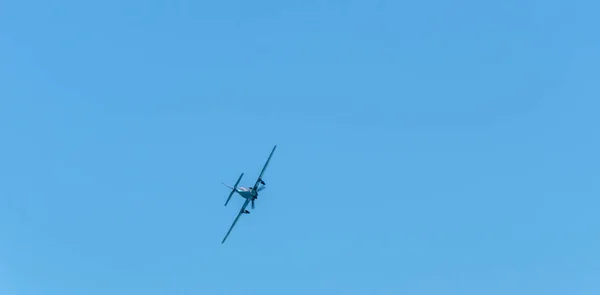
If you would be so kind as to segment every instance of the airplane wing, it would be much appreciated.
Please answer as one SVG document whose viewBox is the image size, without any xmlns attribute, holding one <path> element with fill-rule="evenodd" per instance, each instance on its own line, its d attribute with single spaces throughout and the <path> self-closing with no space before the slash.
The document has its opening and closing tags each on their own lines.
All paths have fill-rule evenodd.
<svg viewBox="0 0 600 295">
<path fill-rule="evenodd" d="M 240 217 L 243 213 L 247 206 L 250 202 L 250 199 L 246 199 L 246 200 L 239 212 L 233 223 L 228 231 L 226 235 L 222 241 L 222 243 L 224 243 L 230 233 Z"/>
<path fill-rule="evenodd" d="M 277 146 L 275 145 L 272 150 L 265 164 L 262 169 L 260 174 L 255 183 L 252 189 L 255 191 L 258 189 L 258 184 L 259 184 L 264 173 L 267 167 L 274 152 Z"/>
</svg>

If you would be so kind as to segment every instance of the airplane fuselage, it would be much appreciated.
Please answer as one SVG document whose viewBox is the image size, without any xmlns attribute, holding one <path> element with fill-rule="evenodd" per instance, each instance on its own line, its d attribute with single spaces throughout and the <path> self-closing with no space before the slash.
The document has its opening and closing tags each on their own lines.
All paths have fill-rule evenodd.
<svg viewBox="0 0 600 295">
<path fill-rule="evenodd" d="M 242 187 L 238 187 L 237 189 L 236 187 L 236 192 L 246 199 L 251 199 L 256 196 L 253 193 L 252 188 Z"/>
</svg>

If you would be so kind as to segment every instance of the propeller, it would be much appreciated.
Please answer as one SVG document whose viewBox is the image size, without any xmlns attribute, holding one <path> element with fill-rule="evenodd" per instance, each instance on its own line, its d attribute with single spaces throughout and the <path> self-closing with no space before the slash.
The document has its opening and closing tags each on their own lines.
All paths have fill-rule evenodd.
<svg viewBox="0 0 600 295">
<path fill-rule="evenodd" d="M 262 190 L 267 187 L 264 185 L 262 186 L 257 186 L 259 187 L 255 190 L 258 192 L 262 191 Z M 254 197 L 251 201 L 251 207 L 254 211 L 255 207 L 255 201 Z"/>
</svg>

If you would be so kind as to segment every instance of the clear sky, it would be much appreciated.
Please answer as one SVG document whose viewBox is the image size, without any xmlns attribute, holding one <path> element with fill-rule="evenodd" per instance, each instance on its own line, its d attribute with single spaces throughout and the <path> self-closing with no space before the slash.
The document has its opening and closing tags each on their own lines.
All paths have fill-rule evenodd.
<svg viewBox="0 0 600 295">
<path fill-rule="evenodd" d="M 0 7 L 0 293 L 9 295 L 234 294 L 441 294 L 456 295 L 555 294 L 600 294 L 600 156 L 600 83 L 600 3 L 591 0 L 423 1 L 184 1 L 83 1 L 3 0 Z M 279 146 L 264 177 L 268 185 L 252 214 L 243 216 L 225 244 L 220 243 L 244 200 L 237 196 L 224 208 L 228 191 L 220 182 L 231 184 L 244 172 L 243 186 L 252 184 L 274 143 Z"/>
</svg>

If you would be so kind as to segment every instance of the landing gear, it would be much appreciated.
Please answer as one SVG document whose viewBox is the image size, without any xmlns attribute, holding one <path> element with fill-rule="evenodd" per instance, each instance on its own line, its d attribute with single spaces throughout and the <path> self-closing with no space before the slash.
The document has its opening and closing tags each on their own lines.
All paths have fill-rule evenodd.
<svg viewBox="0 0 600 295">
<path fill-rule="evenodd" d="M 259 181 L 262 185 L 266 185 L 266 183 L 261 179 L 259 179 Z"/>
<path fill-rule="evenodd" d="M 242 213 L 246 214 L 250 214 L 251 213 L 247 210 L 243 210 L 245 211 Z"/>
</svg>

